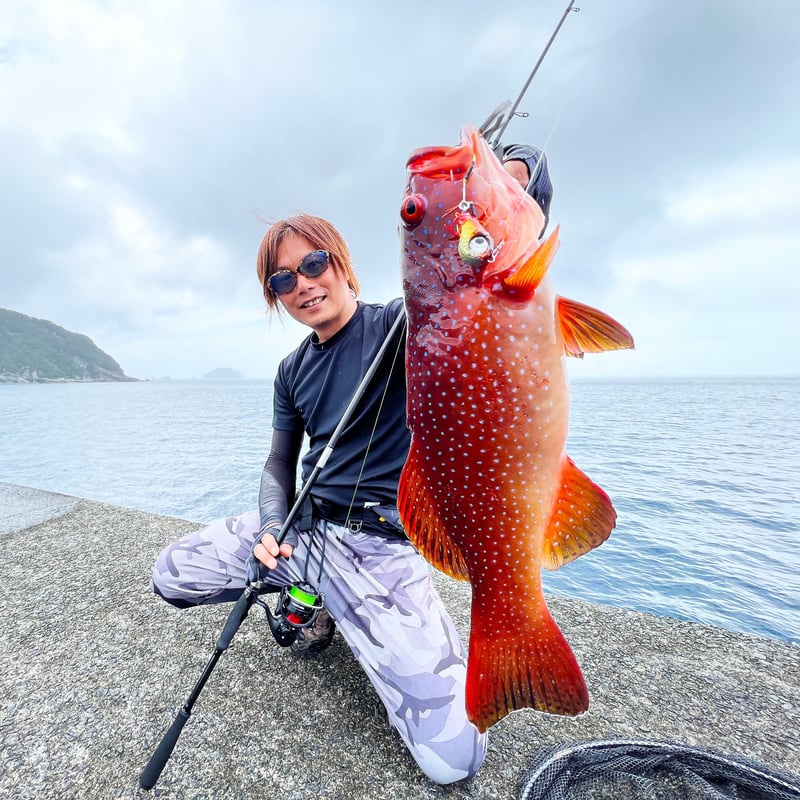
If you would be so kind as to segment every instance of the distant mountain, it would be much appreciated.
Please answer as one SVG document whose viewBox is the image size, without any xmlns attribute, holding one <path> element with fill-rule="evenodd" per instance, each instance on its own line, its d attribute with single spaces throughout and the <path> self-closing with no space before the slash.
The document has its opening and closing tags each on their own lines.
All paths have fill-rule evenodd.
<svg viewBox="0 0 800 800">
<path fill-rule="evenodd" d="M 49 321 L 31 317 L 9 310 L 0 308 L 0 383 L 60 382 L 71 381 L 134 381 L 138 379 L 126 376 L 118 363 L 95 345 L 89 337 L 69 331 Z"/>
<path fill-rule="evenodd" d="M 204 375 L 202 379 L 244 379 L 243 375 L 235 370 L 230 368 L 217 368 Z"/>
</svg>

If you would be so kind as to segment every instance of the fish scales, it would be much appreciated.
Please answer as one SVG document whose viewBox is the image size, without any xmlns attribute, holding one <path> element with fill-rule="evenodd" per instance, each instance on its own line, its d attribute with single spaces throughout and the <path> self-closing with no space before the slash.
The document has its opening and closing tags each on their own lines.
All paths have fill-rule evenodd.
<svg viewBox="0 0 800 800">
<path fill-rule="evenodd" d="M 602 312 L 555 296 L 546 271 L 557 249 L 557 232 L 542 244 L 537 237 L 545 219 L 537 205 L 506 172 L 478 132 L 466 127 L 457 148 L 421 148 L 408 159 L 409 181 L 401 209 L 403 228 L 403 277 L 409 329 L 407 346 L 408 420 L 412 435 L 410 452 L 400 480 L 398 507 L 409 536 L 432 565 L 472 584 L 473 594 L 467 678 L 467 712 L 482 731 L 517 708 L 531 707 L 552 713 L 577 714 L 588 708 L 588 690 L 574 655 L 545 605 L 540 567 L 555 568 L 600 544 L 610 535 L 616 517 L 607 495 L 575 466 L 564 451 L 568 428 L 568 391 L 562 356 L 632 346 L 631 334 Z"/>
</svg>

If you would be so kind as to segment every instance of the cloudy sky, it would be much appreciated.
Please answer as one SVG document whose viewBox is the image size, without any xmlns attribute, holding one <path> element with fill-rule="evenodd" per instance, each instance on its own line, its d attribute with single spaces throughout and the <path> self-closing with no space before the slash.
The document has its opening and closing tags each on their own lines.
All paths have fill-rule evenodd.
<svg viewBox="0 0 800 800">
<path fill-rule="evenodd" d="M 479 123 L 503 100 L 515 98 L 567 5 L 563 0 L 513 0 L 498 4 L 421 2 L 157 0 L 151 2 L 6 0 L 0 13 L 0 305 L 87 334 L 133 377 L 196 377 L 224 365 L 253 378 L 271 378 L 277 362 L 305 333 L 293 324 L 268 320 L 255 273 L 255 254 L 267 220 L 304 210 L 330 218 L 349 240 L 366 301 L 385 301 L 401 293 L 397 225 L 407 155 L 418 146 L 456 143 L 461 124 Z M 603 309 L 624 323 L 636 337 L 637 351 L 590 356 L 570 368 L 577 377 L 800 374 L 800 2 L 784 0 L 763 4 L 740 0 L 586 0 L 569 16 L 520 108 L 530 116 L 512 121 L 505 138 L 546 147 L 555 189 L 551 219 L 561 225 L 562 246 L 551 271 L 558 293 Z"/>
</svg>

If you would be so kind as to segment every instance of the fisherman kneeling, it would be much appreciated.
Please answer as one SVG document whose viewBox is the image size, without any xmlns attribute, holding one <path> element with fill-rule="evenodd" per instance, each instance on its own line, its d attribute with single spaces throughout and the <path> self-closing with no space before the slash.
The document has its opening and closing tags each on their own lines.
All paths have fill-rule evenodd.
<svg viewBox="0 0 800 800">
<path fill-rule="evenodd" d="M 153 572 L 153 590 L 176 607 L 238 600 L 246 584 L 250 552 L 271 571 L 267 580 L 276 589 L 306 580 L 324 593 L 326 611 L 321 612 L 314 627 L 301 630 L 293 650 L 319 651 L 331 643 L 335 624 L 365 671 L 386 708 L 388 717 L 422 770 L 431 780 L 444 784 L 473 777 L 483 762 L 488 740 L 467 718 L 465 707 L 466 652 L 458 634 L 433 585 L 429 566 L 404 535 L 396 511 L 398 481 L 409 449 L 402 338 L 391 343 L 366 394 L 314 484 L 311 520 L 293 522 L 292 535 L 279 546 L 274 535 L 282 526 L 295 493 L 295 475 L 306 431 L 310 447 L 303 459 L 304 481 L 318 462 L 349 401 L 404 307 L 400 298 L 383 305 L 358 302 L 359 286 L 345 241 L 330 222 L 303 213 L 273 224 L 263 237 L 257 259 L 257 271 L 267 305 L 309 327 L 313 332 L 280 364 L 275 381 L 272 442 L 262 479 L 258 510 L 216 522 L 169 545 L 159 556 Z M 538 201 L 547 217 L 551 192 L 546 164 L 536 148 L 516 146 L 506 149 L 507 167 Z"/>
</svg>

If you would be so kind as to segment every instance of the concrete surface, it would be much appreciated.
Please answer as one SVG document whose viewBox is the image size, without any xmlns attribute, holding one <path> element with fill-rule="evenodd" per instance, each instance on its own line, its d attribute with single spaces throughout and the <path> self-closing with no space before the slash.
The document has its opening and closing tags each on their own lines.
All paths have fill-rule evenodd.
<svg viewBox="0 0 800 800">
<path fill-rule="evenodd" d="M 0 535 L 16 532 L 40 524 L 63 514 L 75 507 L 81 502 L 78 498 L 0 482 Z"/>
<path fill-rule="evenodd" d="M 383 707 L 340 637 L 317 659 L 298 659 L 273 644 L 260 609 L 254 609 L 210 679 L 153 793 L 138 789 L 138 775 L 201 674 L 230 608 L 207 607 L 178 612 L 149 593 L 149 571 L 158 551 L 169 541 L 197 527 L 196 523 L 0 484 L 0 567 L 3 577 L 0 653 L 0 798 L 160 798 L 164 800 L 256 800 L 260 798 L 359 800 L 406 798 L 464 798 L 508 800 L 518 797 L 518 781 L 541 747 L 556 742 L 621 738 L 669 739 L 752 758 L 771 768 L 800 773 L 800 646 L 583 602 L 553 598 L 548 602 L 582 665 L 592 696 L 591 711 L 576 720 L 554 717 L 527 710 L 513 713 L 490 731 L 490 749 L 484 767 L 472 782 L 445 787 L 430 784 L 386 722 Z M 437 585 L 463 636 L 468 629 L 469 587 L 437 575 Z"/>
</svg>

